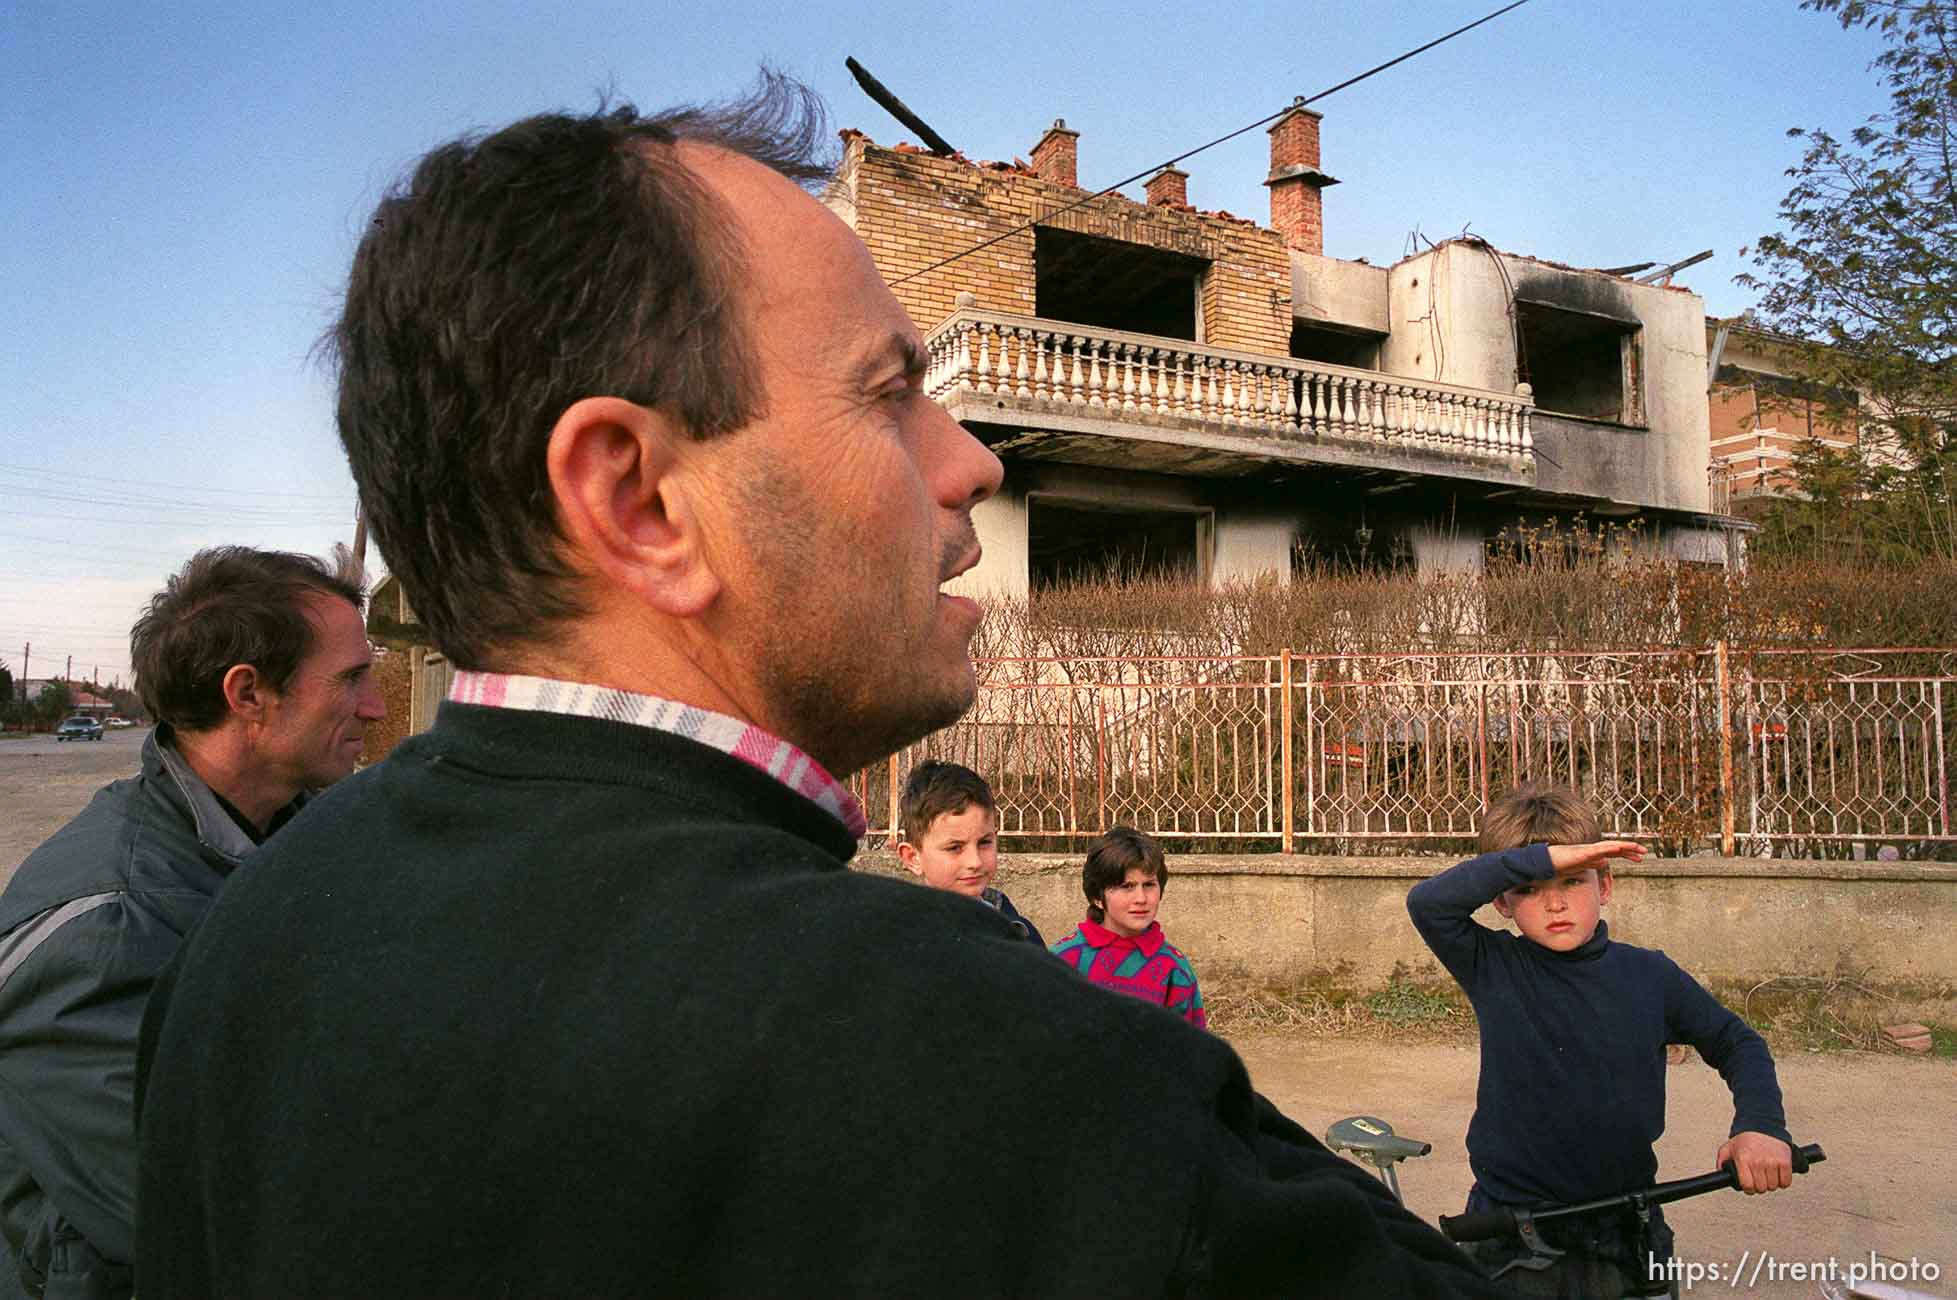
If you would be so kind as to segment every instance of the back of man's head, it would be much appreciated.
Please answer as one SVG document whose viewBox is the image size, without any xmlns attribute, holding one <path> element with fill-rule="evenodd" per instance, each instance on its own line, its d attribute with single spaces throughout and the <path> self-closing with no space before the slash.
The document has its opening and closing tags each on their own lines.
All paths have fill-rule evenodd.
<svg viewBox="0 0 1957 1300">
<path fill-rule="evenodd" d="M 187 733 L 220 727 L 230 713 L 222 681 L 232 666 L 249 663 L 274 691 L 283 691 L 314 644 L 316 630 L 307 610 L 308 598 L 319 595 L 346 600 L 358 611 L 365 600 L 361 576 L 348 551 L 337 549 L 333 568 L 308 555 L 232 546 L 198 552 L 155 595 L 132 629 L 131 650 L 137 689 L 152 717 Z"/>
<path fill-rule="evenodd" d="M 1596 813 L 1575 789 L 1542 782 L 1523 782 L 1492 803 L 1482 820 L 1479 836 L 1479 852 L 1497 852 L 1534 843 L 1558 845 L 1590 844 L 1602 839 Z"/>
<path fill-rule="evenodd" d="M 585 397 L 613 396 L 659 411 L 700 439 L 740 427 L 762 412 L 741 310 L 744 258 L 730 213 L 681 158 L 676 144 L 690 141 L 747 156 L 799 182 L 825 178 L 826 129 L 819 101 L 796 82 L 765 72 L 754 94 L 739 102 L 642 116 L 628 103 L 582 115 L 547 114 L 437 148 L 380 204 L 354 261 L 342 317 L 327 341 L 340 366 L 338 426 L 376 541 L 438 647 L 461 668 L 487 668 L 499 648 L 540 642 L 554 623 L 586 612 L 564 561 L 545 457 L 554 422 Z"/>
</svg>

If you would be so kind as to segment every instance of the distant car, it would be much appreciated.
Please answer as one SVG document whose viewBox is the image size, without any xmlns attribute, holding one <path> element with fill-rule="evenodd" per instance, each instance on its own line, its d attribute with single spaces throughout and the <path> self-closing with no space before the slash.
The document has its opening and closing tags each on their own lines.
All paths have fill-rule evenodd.
<svg viewBox="0 0 1957 1300">
<path fill-rule="evenodd" d="M 107 727 L 114 729 L 134 727 L 135 723 L 130 719 L 117 716 L 111 716 L 105 720 Z"/>
<path fill-rule="evenodd" d="M 67 719 L 60 724 L 56 732 L 56 739 L 62 741 L 73 739 L 102 740 L 104 733 L 103 725 L 98 719 L 83 715 L 77 715 Z"/>
</svg>

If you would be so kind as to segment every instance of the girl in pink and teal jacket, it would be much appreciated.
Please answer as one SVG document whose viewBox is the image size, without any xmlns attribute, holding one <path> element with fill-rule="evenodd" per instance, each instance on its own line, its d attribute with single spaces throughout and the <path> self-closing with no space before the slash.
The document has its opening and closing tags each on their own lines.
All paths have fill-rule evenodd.
<svg viewBox="0 0 1957 1300">
<path fill-rule="evenodd" d="M 1083 869 L 1083 890 L 1088 902 L 1088 917 L 1050 950 L 1094 983 L 1166 1007 L 1199 1028 L 1206 1028 L 1207 1020 L 1195 972 L 1187 957 L 1166 940 L 1156 915 L 1169 872 L 1159 843 L 1131 827 L 1115 826 L 1089 848 Z"/>
</svg>

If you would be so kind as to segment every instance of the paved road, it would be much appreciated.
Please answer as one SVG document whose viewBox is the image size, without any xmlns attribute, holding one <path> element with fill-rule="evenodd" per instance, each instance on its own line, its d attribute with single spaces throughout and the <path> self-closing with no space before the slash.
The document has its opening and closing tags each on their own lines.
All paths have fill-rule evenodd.
<svg viewBox="0 0 1957 1300">
<path fill-rule="evenodd" d="M 102 741 L 80 740 L 59 740 L 51 735 L 40 735 L 32 738 L 0 741 L 0 757 L 48 757 L 94 745 L 107 745 L 119 742 L 131 742 L 139 749 L 142 736 L 147 734 L 147 728 L 105 729 Z"/>
<path fill-rule="evenodd" d="M 146 727 L 108 730 L 102 742 L 56 742 L 51 736 L 29 740 L 0 740 L 0 886 L 28 853 L 79 811 L 95 789 L 139 770 L 142 743 L 149 733 Z"/>
</svg>

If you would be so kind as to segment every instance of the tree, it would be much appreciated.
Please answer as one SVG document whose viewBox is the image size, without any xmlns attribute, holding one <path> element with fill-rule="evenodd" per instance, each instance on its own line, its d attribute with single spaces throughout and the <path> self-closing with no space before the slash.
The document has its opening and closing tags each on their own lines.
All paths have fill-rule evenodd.
<svg viewBox="0 0 1957 1300">
<path fill-rule="evenodd" d="M 113 709 L 118 716 L 134 721 L 143 719 L 144 711 L 140 698 L 133 689 L 119 686 L 102 686 L 95 691 L 109 700 Z"/>
<path fill-rule="evenodd" d="M 1806 145 L 1779 210 L 1783 230 L 1760 238 L 1751 259 L 1759 272 L 1739 281 L 1762 292 L 1759 314 L 1773 327 L 1801 340 L 1801 375 L 1838 421 L 1860 429 L 1860 451 L 1842 454 L 1817 446 L 1803 453 L 1794 471 L 1807 499 L 1782 502 L 1764 520 L 1763 545 L 1824 546 L 1831 553 L 1890 560 L 1957 560 L 1957 0 L 1803 0 L 1802 8 L 1834 15 L 1845 29 L 1866 28 L 1882 34 L 1886 47 L 1874 63 L 1890 93 L 1890 106 L 1842 140 L 1819 128 L 1789 131 Z"/>
<path fill-rule="evenodd" d="M 69 713 L 72 703 L 72 695 L 66 683 L 59 681 L 50 681 L 42 689 L 36 703 L 36 715 L 41 721 L 52 723 L 59 721 Z"/>
<path fill-rule="evenodd" d="M 13 702 L 15 691 L 10 669 L 0 664 L 0 710 Z"/>
</svg>

